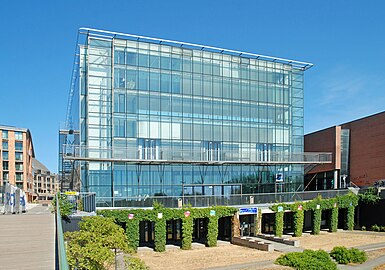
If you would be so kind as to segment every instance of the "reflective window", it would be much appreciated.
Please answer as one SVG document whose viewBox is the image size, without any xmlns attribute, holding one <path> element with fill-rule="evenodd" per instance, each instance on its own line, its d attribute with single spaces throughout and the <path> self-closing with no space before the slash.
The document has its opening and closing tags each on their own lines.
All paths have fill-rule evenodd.
<svg viewBox="0 0 385 270">
<path fill-rule="evenodd" d="M 19 171 L 22 171 L 23 169 L 23 163 L 15 163 L 15 169 Z"/>
<path fill-rule="evenodd" d="M 23 140 L 23 136 L 22 132 L 15 131 L 15 140 Z"/>
<path fill-rule="evenodd" d="M 122 49 L 116 50 L 114 52 L 114 62 L 115 64 L 119 64 L 124 65 L 125 63 L 125 55 L 124 48 L 120 48 Z"/>
<path fill-rule="evenodd" d="M 114 75 L 114 84 L 115 88 L 125 88 L 126 86 L 126 82 L 125 69 L 117 68 L 115 68 Z"/>
<path fill-rule="evenodd" d="M 127 51 L 126 54 L 126 61 L 127 65 L 137 66 L 135 65 L 137 65 L 138 57 L 137 53 L 129 51 Z"/>
<path fill-rule="evenodd" d="M 16 181 L 23 181 L 23 173 L 17 172 L 15 174 Z"/>
<path fill-rule="evenodd" d="M 23 149 L 23 142 L 15 142 L 15 150 L 18 151 L 22 151 Z"/>
<path fill-rule="evenodd" d="M 22 161 L 23 159 L 23 153 L 17 152 L 15 152 L 15 160 Z"/>
<path fill-rule="evenodd" d="M 3 170 L 9 170 L 9 162 L 7 161 L 3 161 Z"/>
</svg>

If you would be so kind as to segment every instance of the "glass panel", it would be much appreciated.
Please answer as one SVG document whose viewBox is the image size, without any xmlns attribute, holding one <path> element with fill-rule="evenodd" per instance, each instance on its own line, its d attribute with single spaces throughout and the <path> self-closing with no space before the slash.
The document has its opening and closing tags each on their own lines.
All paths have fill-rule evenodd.
<svg viewBox="0 0 385 270">
<path fill-rule="evenodd" d="M 126 82 L 127 89 L 136 89 L 138 84 L 137 83 L 137 71 L 135 70 L 127 70 L 126 74 L 127 78 L 126 77 L 127 84 Z"/>
<path fill-rule="evenodd" d="M 23 142 L 15 142 L 15 150 L 18 151 L 22 151 L 23 149 Z"/>
<path fill-rule="evenodd" d="M 15 131 L 15 140 L 23 140 L 23 136 L 22 132 Z"/>
<path fill-rule="evenodd" d="M 162 92 L 170 92 L 171 84 L 171 74 L 162 73 L 160 79 L 161 77 L 160 84 L 161 88 L 160 86 Z"/>
<path fill-rule="evenodd" d="M 2 149 L 4 150 L 8 150 L 8 141 L 3 141 L 2 144 Z"/>
<path fill-rule="evenodd" d="M 136 66 L 138 61 L 138 54 L 134 52 L 130 51 L 127 51 L 126 54 L 126 61 L 127 65 L 129 65 Z"/>
<path fill-rule="evenodd" d="M 19 152 L 15 152 L 15 160 L 21 161 L 23 158 L 23 154 Z"/>
<path fill-rule="evenodd" d="M 119 64 L 124 65 L 125 63 L 125 55 L 124 48 L 119 48 L 114 51 L 114 62 L 115 64 Z"/>
</svg>

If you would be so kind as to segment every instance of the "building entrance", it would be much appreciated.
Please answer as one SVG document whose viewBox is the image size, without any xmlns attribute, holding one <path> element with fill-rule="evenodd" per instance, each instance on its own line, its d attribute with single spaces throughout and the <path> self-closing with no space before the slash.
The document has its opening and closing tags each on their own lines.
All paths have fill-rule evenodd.
<svg viewBox="0 0 385 270">
<path fill-rule="evenodd" d="M 154 222 L 148 221 L 141 221 L 139 225 L 140 237 L 140 245 L 143 246 L 153 246 L 154 240 Z"/>
<path fill-rule="evenodd" d="M 273 233 L 274 229 L 275 218 L 275 214 L 271 213 L 267 213 L 262 215 L 262 233 L 266 233 L 269 234 Z"/>
<path fill-rule="evenodd" d="M 240 232 L 241 236 L 254 236 L 255 234 L 255 219 L 254 215 L 240 215 Z"/>
<path fill-rule="evenodd" d="M 231 239 L 231 232 L 232 226 L 231 217 L 223 217 L 218 219 L 218 239 L 226 241 L 230 241 Z"/>
<path fill-rule="evenodd" d="M 180 242 L 181 238 L 181 231 L 182 223 L 180 219 L 176 220 L 168 220 L 166 225 L 167 227 L 167 242 L 169 243 L 173 243 Z"/>
<path fill-rule="evenodd" d="M 194 223 L 193 238 L 194 241 L 202 243 L 206 243 L 207 235 L 208 219 L 206 218 L 197 218 L 199 219 L 194 219 Z"/>
</svg>

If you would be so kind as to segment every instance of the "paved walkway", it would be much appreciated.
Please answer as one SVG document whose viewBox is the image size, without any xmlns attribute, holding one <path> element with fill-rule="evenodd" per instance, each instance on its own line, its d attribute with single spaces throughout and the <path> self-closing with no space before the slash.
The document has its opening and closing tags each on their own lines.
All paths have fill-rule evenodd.
<svg viewBox="0 0 385 270">
<path fill-rule="evenodd" d="M 0 269 L 18 269 L 22 270 L 27 269 L 51 270 L 55 269 L 55 219 L 54 214 L 51 214 L 49 208 L 38 205 L 27 211 L 27 213 L 19 214 L 0 214 Z"/>
</svg>

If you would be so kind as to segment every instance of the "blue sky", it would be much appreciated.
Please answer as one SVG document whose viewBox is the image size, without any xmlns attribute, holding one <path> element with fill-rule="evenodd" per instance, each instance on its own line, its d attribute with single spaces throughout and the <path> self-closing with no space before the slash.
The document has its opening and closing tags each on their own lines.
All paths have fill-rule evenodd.
<svg viewBox="0 0 385 270">
<path fill-rule="evenodd" d="M 196 43 L 310 62 L 316 65 L 305 73 L 305 129 L 306 133 L 355 119 L 385 110 L 385 67 L 385 1 L 286 1 L 264 1 L 260 0 L 240 1 L 128 1 L 68 1 L 4 1 L 0 10 L 0 28 L 1 32 L 0 47 L 0 89 L 1 93 L 0 124 L 29 128 L 32 132 L 36 157 L 53 171 L 57 172 L 58 130 L 60 123 L 64 122 L 71 75 L 74 50 L 78 28 L 83 26 Z"/>
</svg>

